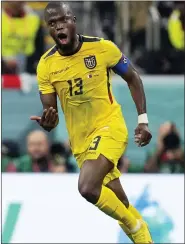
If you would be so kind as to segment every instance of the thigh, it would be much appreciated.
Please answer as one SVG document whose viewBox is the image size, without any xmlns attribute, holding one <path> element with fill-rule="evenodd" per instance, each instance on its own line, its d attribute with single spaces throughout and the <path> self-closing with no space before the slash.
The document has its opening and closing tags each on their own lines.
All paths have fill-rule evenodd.
<svg viewBox="0 0 185 244">
<path fill-rule="evenodd" d="M 111 182 L 115 180 L 115 179 L 119 179 L 119 178 L 121 175 L 120 171 L 118 170 L 117 166 L 113 166 L 115 167 L 105 176 L 103 183 L 103 185 L 107 186 L 109 182 Z"/>
<path fill-rule="evenodd" d="M 113 137 L 112 137 L 110 133 L 103 133 L 105 134 L 100 134 L 96 135 L 93 137 L 90 145 L 84 155 L 84 161 L 86 160 L 93 159 L 97 159 L 101 153 L 101 155 L 102 155 L 110 161 L 115 166 L 117 166 L 118 161 L 121 156 L 124 152 L 127 146 L 127 142 L 125 141 L 118 140 Z"/>
<path fill-rule="evenodd" d="M 114 166 L 107 158 L 100 154 L 97 158 L 98 159 L 91 159 L 85 160 L 85 161 L 82 166 L 80 171 L 79 182 L 79 189 L 80 189 L 82 185 L 91 186 L 92 188 L 96 188 L 101 186 L 106 175 L 112 170 Z"/>
<path fill-rule="evenodd" d="M 121 174 L 117 168 L 117 164 L 119 159 L 124 152 L 128 142 L 124 142 L 116 140 L 108 134 L 103 133 L 105 134 L 94 135 L 90 144 L 90 145 L 86 151 L 80 155 L 79 154 L 76 158 L 81 169 L 80 178 L 80 179 L 79 183 L 83 182 L 85 178 L 88 181 L 98 181 L 98 185 L 100 180 L 103 185 L 105 185 L 110 181 L 111 181 L 116 178 L 119 178 Z"/>
<path fill-rule="evenodd" d="M 121 175 L 121 174 L 118 168 L 117 169 L 118 161 L 122 155 L 123 155 L 125 151 L 127 146 L 127 142 L 123 142 L 117 141 L 116 140 L 112 138 L 108 138 L 107 143 L 107 150 L 102 149 L 101 153 L 106 157 L 114 164 L 114 168 L 108 173 L 104 179 L 103 184 L 103 185 L 107 185 L 109 182 L 114 180 L 115 179 L 119 178 Z"/>
<path fill-rule="evenodd" d="M 129 202 L 127 197 L 125 191 L 124 191 L 119 178 L 115 179 L 109 182 L 106 186 L 107 187 L 113 191 L 119 199 L 122 203 L 123 202 L 126 207 L 129 207 Z"/>
</svg>

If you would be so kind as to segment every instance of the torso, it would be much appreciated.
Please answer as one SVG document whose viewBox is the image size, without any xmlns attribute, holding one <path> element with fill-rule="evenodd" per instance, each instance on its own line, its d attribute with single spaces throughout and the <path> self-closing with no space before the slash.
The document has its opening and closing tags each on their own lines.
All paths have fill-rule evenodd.
<svg viewBox="0 0 185 244">
<path fill-rule="evenodd" d="M 48 59 L 49 79 L 56 91 L 60 100 L 62 109 L 64 113 L 67 127 L 73 152 L 75 154 L 85 151 L 89 142 L 89 139 L 95 131 L 116 121 L 124 124 L 124 120 L 121 111 L 120 106 L 116 101 L 112 94 L 111 83 L 111 75 L 110 70 L 107 69 L 103 50 L 99 41 L 95 41 L 93 42 L 84 42 L 80 50 L 75 54 L 71 56 L 62 56 L 56 51 L 52 58 L 52 57 Z"/>
</svg>

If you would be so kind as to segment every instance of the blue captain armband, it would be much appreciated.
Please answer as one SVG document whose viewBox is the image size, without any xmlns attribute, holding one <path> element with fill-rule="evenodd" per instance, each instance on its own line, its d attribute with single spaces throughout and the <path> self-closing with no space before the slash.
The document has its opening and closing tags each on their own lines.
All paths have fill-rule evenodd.
<svg viewBox="0 0 185 244">
<path fill-rule="evenodd" d="M 126 58 L 123 54 L 121 58 L 119 61 L 112 69 L 115 73 L 121 76 L 125 74 L 127 72 L 130 62 L 130 61 L 127 57 Z"/>
</svg>

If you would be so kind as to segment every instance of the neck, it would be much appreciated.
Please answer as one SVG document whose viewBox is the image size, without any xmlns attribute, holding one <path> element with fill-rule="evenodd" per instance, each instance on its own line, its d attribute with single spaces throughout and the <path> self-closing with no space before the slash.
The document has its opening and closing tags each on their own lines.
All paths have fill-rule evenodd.
<svg viewBox="0 0 185 244">
<path fill-rule="evenodd" d="M 58 51 L 62 56 L 69 56 L 75 54 L 80 48 L 82 44 L 81 44 L 79 39 L 79 35 L 76 35 L 75 39 L 73 40 L 75 41 L 73 41 L 71 46 L 64 48 L 66 49 L 61 49 L 59 46 Z"/>
</svg>

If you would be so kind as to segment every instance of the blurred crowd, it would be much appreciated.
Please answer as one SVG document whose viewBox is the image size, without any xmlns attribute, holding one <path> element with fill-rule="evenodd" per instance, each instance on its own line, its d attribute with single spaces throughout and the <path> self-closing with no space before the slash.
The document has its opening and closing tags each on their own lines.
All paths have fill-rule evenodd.
<svg viewBox="0 0 185 244">
<path fill-rule="evenodd" d="M 76 166 L 72 159 L 71 161 L 72 156 L 70 148 L 67 142 L 65 143 L 56 142 L 51 144 L 48 137 L 46 133 L 40 130 L 34 130 L 28 134 L 27 139 L 27 150 L 26 154 L 22 155 L 19 144 L 17 142 L 10 140 L 3 140 L 2 145 L 2 171 L 5 172 L 59 172 L 63 173 L 68 172 L 76 172 L 77 170 Z"/>
<path fill-rule="evenodd" d="M 71 152 L 70 147 L 68 142 L 58 142 L 50 143 L 46 133 L 40 130 L 34 130 L 27 135 L 27 153 L 22 156 L 18 143 L 10 140 L 4 140 L 2 143 L 2 172 L 34 172 L 71 173 L 79 172 L 79 170 Z M 181 137 L 175 125 L 170 122 L 166 122 L 160 126 L 155 149 L 147 154 L 144 165 L 139 165 L 134 162 L 130 162 L 129 158 L 125 156 L 121 157 L 118 163 L 118 167 L 121 173 L 184 173 L 184 165 L 185 167 L 183 144 Z"/>
<path fill-rule="evenodd" d="M 82 2 L 73 2 L 72 5 L 76 14 L 79 25 L 79 31 L 83 34 L 102 36 L 116 42 L 117 45 L 132 58 L 133 62 L 145 73 L 157 74 L 167 74 L 171 73 L 178 74 L 184 73 L 184 48 L 185 10 L 184 1 L 159 1 L 155 2 L 149 1 L 140 2 L 136 1 L 126 2 L 128 3 L 111 1 L 105 2 L 93 2 L 89 3 L 81 1 Z M 49 36 L 44 21 L 43 14 L 43 10 L 48 2 L 30 2 L 8 1 L 2 3 L 2 74 L 15 74 L 24 72 L 35 74 L 38 61 L 43 52 L 54 44 Z M 147 26 L 151 29 L 156 27 L 155 19 L 158 18 L 159 23 L 158 30 L 156 30 L 154 38 L 147 36 Z M 160 34 L 159 47 L 152 49 L 152 43 L 155 38 Z M 147 47 L 146 35 L 149 41 L 149 46 Z M 151 15 L 153 20 L 152 25 L 150 19 Z M 130 50 L 128 54 L 128 44 Z"/>
</svg>

